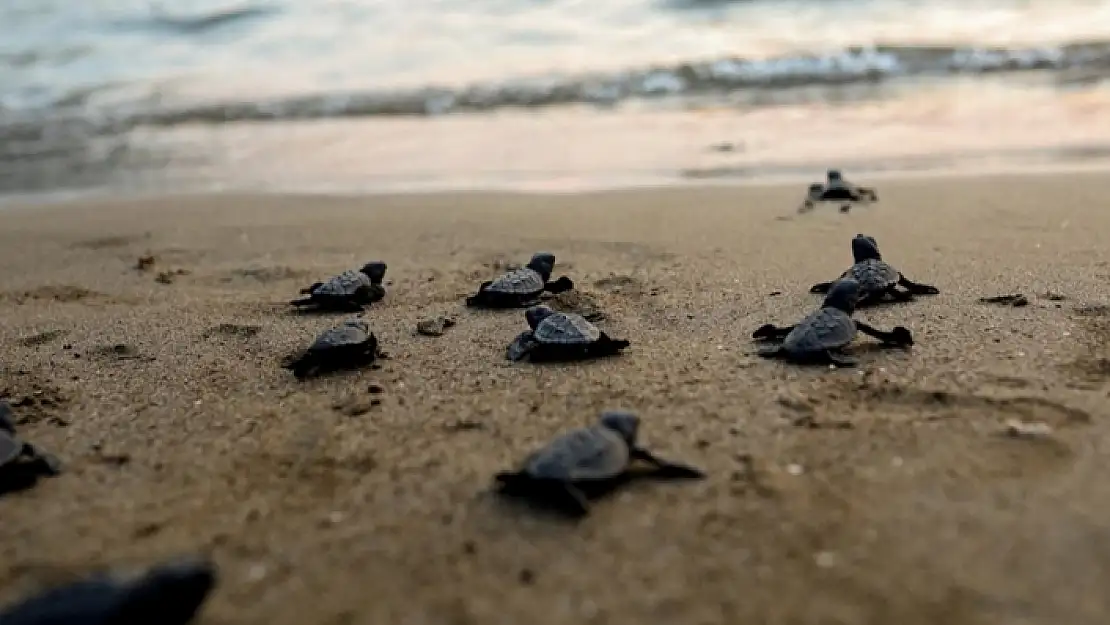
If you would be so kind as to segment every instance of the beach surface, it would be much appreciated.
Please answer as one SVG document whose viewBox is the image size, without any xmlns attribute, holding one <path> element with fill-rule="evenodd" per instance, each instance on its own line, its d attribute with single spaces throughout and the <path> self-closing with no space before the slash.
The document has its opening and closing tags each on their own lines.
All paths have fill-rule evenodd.
<svg viewBox="0 0 1110 625">
<path fill-rule="evenodd" d="M 220 581 L 200 624 L 833 624 L 1104 624 L 1110 612 L 1110 483 L 1104 476 L 1110 437 L 1109 179 L 1102 173 L 888 180 L 878 185 L 880 203 L 841 215 L 833 205 L 799 216 L 799 185 L 653 189 L 581 194 L 454 193 L 386 196 L 238 195 L 157 197 L 14 207 L 0 211 L 1 396 L 14 403 L 22 434 L 65 460 L 65 474 L 0 500 L 0 603 L 98 567 L 139 567 L 183 553 L 209 553 L 220 566 Z M 642 442 L 661 456 L 704 467 L 709 479 L 687 484 L 641 483 L 597 504 L 577 526 L 490 495 L 491 478 L 561 431 L 589 423 L 608 408 L 633 409 L 643 417 Z M 876 236 L 887 259 L 914 281 L 938 285 L 941 295 L 862 311 L 857 316 L 879 327 L 908 326 L 917 342 L 908 352 L 858 344 L 859 369 L 802 368 L 756 358 L 749 334 L 762 323 L 790 324 L 820 304 L 809 285 L 833 279 L 851 264 L 849 241 L 858 232 Z M 552 305 L 603 311 L 602 329 L 633 344 L 622 357 L 578 365 L 507 364 L 506 344 L 526 327 L 521 311 L 476 312 L 461 305 L 476 285 L 540 250 L 552 252 L 581 291 Z M 375 258 L 389 262 L 389 295 L 366 313 L 389 357 L 380 367 L 298 383 L 279 363 L 344 315 L 294 315 L 287 303 L 301 287 Z M 414 334 L 420 318 L 448 314 L 458 322 L 439 338 Z M 1028 440 L 1005 435 L 1008 419 L 1049 425 L 1052 434 Z M 979 303 L 977 298 L 1019 292 L 1029 299 L 1023 308 Z"/>
</svg>

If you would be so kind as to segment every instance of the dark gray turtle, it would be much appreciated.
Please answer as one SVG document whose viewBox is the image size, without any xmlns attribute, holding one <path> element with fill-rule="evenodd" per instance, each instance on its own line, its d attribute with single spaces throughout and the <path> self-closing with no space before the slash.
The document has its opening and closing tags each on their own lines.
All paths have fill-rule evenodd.
<svg viewBox="0 0 1110 625">
<path fill-rule="evenodd" d="M 516 308 L 534 305 L 543 292 L 559 293 L 573 289 L 575 284 L 566 276 L 550 282 L 555 263 L 555 255 L 548 253 L 536 253 L 526 266 L 506 273 L 494 280 L 482 283 L 476 294 L 466 299 L 466 305 L 472 307 L 499 308 Z"/>
<path fill-rule="evenodd" d="M 349 270 L 331 278 L 325 282 L 318 282 L 301 290 L 300 293 L 309 296 L 289 302 L 296 307 L 313 306 L 317 309 L 353 312 L 361 311 L 364 307 L 382 299 L 385 294 L 383 283 L 387 267 L 385 262 L 375 261 L 366 264 L 359 270 Z"/>
<path fill-rule="evenodd" d="M 535 498 L 577 518 L 589 513 L 589 497 L 606 493 L 632 478 L 639 477 L 701 479 L 706 475 L 696 468 L 663 460 L 636 444 L 641 419 L 632 413 L 623 411 L 606 411 L 594 425 L 566 432 L 525 458 L 519 470 L 499 473 L 495 476 L 499 491 L 505 495 Z M 633 461 L 640 461 L 652 466 L 648 472 L 632 470 Z"/>
<path fill-rule="evenodd" d="M 55 456 L 42 450 L 18 437 L 11 407 L 6 401 L 0 401 L 0 494 L 25 490 L 34 486 L 40 477 L 58 475 L 61 470 L 61 463 Z"/>
<path fill-rule="evenodd" d="M 853 203 L 869 203 L 878 201 L 877 194 L 873 188 L 861 187 L 853 184 L 844 179 L 840 170 L 830 169 L 826 173 L 827 178 L 824 185 L 811 184 L 807 192 L 807 197 L 802 206 L 801 212 L 811 209 L 818 201 L 841 202 L 840 212 L 849 212 Z"/>
<path fill-rule="evenodd" d="M 296 377 L 300 379 L 335 370 L 356 368 L 371 363 L 381 355 L 377 338 L 371 331 L 368 323 L 360 319 L 351 319 L 320 334 L 309 348 L 296 358 L 282 365 L 286 368 L 291 369 Z"/>
<path fill-rule="evenodd" d="M 900 272 L 882 259 L 876 240 L 871 236 L 856 234 L 851 243 L 854 260 L 854 264 L 839 277 L 852 278 L 860 284 L 860 295 L 856 307 L 861 307 L 881 301 L 888 296 L 898 301 L 910 301 L 917 295 L 932 295 L 939 294 L 939 290 L 934 286 L 910 281 Z M 811 293 L 827 293 L 833 282 L 823 282 L 813 285 L 810 290 Z"/>
<path fill-rule="evenodd" d="M 764 324 L 752 334 L 754 339 L 782 341 L 777 346 L 761 348 L 758 352 L 759 356 L 784 358 L 799 363 L 833 364 L 842 367 L 855 367 L 856 361 L 842 352 L 854 339 L 858 331 L 877 339 L 886 344 L 906 347 L 913 345 L 912 335 L 906 327 L 898 326 L 889 332 L 879 330 L 865 323 L 852 318 L 859 295 L 859 283 L 849 278 L 837 281 L 833 284 L 820 309 L 808 315 L 796 325 L 785 327 L 777 327 L 771 324 Z"/>
<path fill-rule="evenodd" d="M 136 578 L 124 579 L 101 573 L 77 582 L 53 588 L 15 604 L 0 614 L 0 625 L 141 625 L 146 624 L 185 625 L 193 620 L 216 582 L 215 566 L 206 560 L 190 559 L 159 566 Z"/>
<path fill-rule="evenodd" d="M 581 360 L 615 355 L 630 345 L 629 341 L 612 338 L 581 316 L 573 313 L 557 312 L 546 306 L 537 306 L 526 310 L 525 316 L 530 329 L 517 336 L 507 350 L 508 360 L 517 361 L 527 358 L 533 362 Z"/>
</svg>

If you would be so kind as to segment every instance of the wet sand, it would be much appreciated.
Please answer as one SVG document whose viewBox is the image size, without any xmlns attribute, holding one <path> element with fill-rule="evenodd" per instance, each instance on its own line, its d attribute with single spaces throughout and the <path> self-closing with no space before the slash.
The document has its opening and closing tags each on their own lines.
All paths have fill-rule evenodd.
<svg viewBox="0 0 1110 625">
<path fill-rule="evenodd" d="M 831 206 L 797 216 L 798 186 L 647 190 L 576 195 L 464 194 L 347 197 L 299 196 L 166 197 L 16 208 L 0 212 L 1 396 L 14 402 L 24 435 L 64 458 L 68 471 L 28 492 L 0 498 L 0 601 L 7 602 L 45 584 L 100 566 L 138 567 L 175 554 L 199 551 L 213 555 L 223 575 L 201 624 L 786 623 L 930 624 L 1105 623 L 1110 613 L 1110 491 L 1102 459 L 1110 444 L 1108 389 L 1110 181 L 1102 174 L 884 181 L 879 204 L 842 215 Z M 644 442 L 660 455 L 703 466 L 711 477 L 695 484 L 640 484 L 597 505 L 577 527 L 489 495 L 490 477 L 557 433 L 619 406 L 640 412 Z M 888 260 L 912 279 L 937 285 L 943 294 L 858 314 L 878 327 L 907 325 L 918 342 L 909 352 L 858 347 L 859 370 L 801 368 L 756 358 L 748 335 L 763 322 L 792 323 L 820 302 L 807 287 L 835 277 L 850 264 L 849 239 L 858 231 L 876 236 Z M 624 357 L 571 366 L 508 365 L 503 348 L 524 326 L 522 312 L 468 312 L 460 302 L 475 285 L 540 249 L 558 254 L 559 266 L 608 315 L 601 328 L 633 343 Z M 285 304 L 300 287 L 377 257 L 389 261 L 389 295 L 366 314 L 391 357 L 379 368 L 298 383 L 278 363 L 343 316 L 293 315 Z M 1030 441 L 1003 436 L 1008 418 L 1051 425 L 1051 436 Z M 439 338 L 414 335 L 419 318 L 450 314 L 459 322 Z M 1017 308 L 977 303 L 978 297 L 1023 292 L 1030 304 Z M 146 253 L 157 259 L 147 271 L 134 266 Z"/>
</svg>

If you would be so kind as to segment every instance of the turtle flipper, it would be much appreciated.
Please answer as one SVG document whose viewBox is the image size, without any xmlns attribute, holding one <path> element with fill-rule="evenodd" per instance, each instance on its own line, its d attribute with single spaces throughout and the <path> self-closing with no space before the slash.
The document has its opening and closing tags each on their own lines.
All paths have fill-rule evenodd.
<svg viewBox="0 0 1110 625">
<path fill-rule="evenodd" d="M 506 496 L 532 498 L 537 499 L 555 507 L 559 510 L 574 517 L 582 517 L 588 514 L 589 510 L 588 500 L 584 493 L 572 484 L 565 481 L 536 478 L 521 472 L 499 472 L 495 477 L 499 492 Z"/>
<path fill-rule="evenodd" d="M 940 293 L 939 289 L 934 286 L 922 283 L 917 283 L 907 279 L 904 275 L 900 275 L 898 284 L 903 287 L 909 292 L 915 295 L 935 295 Z"/>
<path fill-rule="evenodd" d="M 471 307 L 479 307 L 485 305 L 487 300 L 486 290 L 492 283 L 492 281 L 487 281 L 480 284 L 477 292 L 473 295 L 466 298 L 466 306 Z"/>
<path fill-rule="evenodd" d="M 565 276 L 562 276 L 556 280 L 545 284 L 544 290 L 545 290 L 551 293 L 559 293 L 573 290 L 575 285 L 571 279 Z"/>
<path fill-rule="evenodd" d="M 657 457 L 649 451 L 640 447 L 632 447 L 630 451 L 630 459 L 637 460 L 653 465 L 656 469 L 651 473 L 652 477 L 667 479 L 704 479 L 707 475 L 702 471 L 694 467 L 661 459 Z"/>
<path fill-rule="evenodd" d="M 37 470 L 43 475 L 55 476 L 61 473 L 62 465 L 61 461 L 54 455 L 44 451 L 29 443 L 24 443 L 23 455 L 29 459 L 32 467 Z"/>
<path fill-rule="evenodd" d="M 858 361 L 854 358 L 840 352 L 833 350 L 827 350 L 825 353 L 828 362 L 839 368 L 852 368 L 858 366 Z"/>
<path fill-rule="evenodd" d="M 779 327 L 772 324 L 765 324 L 753 332 L 752 338 L 759 340 L 780 340 L 784 338 L 793 330 L 795 326 L 791 326 Z"/>
<path fill-rule="evenodd" d="M 311 297 L 302 298 L 290 301 L 291 305 L 300 307 L 303 306 L 307 306 L 316 304 L 316 300 Z"/>
<path fill-rule="evenodd" d="M 887 344 L 902 346 L 910 346 L 914 344 L 912 333 L 906 328 L 902 326 L 897 326 L 890 332 L 879 330 L 868 324 L 860 321 L 855 322 L 856 327 L 860 332 Z"/>
<path fill-rule="evenodd" d="M 785 349 L 780 345 L 775 345 L 771 346 L 765 346 L 761 347 L 756 351 L 756 355 L 765 358 L 781 358 L 785 356 Z"/>
<path fill-rule="evenodd" d="M 317 358 L 314 354 L 307 352 L 284 366 L 284 367 L 291 370 L 297 379 L 304 379 L 316 374 L 321 368 Z"/>
<path fill-rule="evenodd" d="M 301 289 L 299 291 L 300 294 L 310 295 L 318 288 L 324 284 L 321 282 L 316 282 L 309 286 Z"/>
<path fill-rule="evenodd" d="M 828 292 L 831 288 L 833 282 L 821 282 L 812 286 L 809 291 L 811 293 L 817 293 L 824 294 Z"/>
<path fill-rule="evenodd" d="M 915 298 L 914 293 L 908 290 L 903 290 L 894 285 L 885 292 L 890 295 L 895 301 L 904 302 L 913 301 Z"/>
<path fill-rule="evenodd" d="M 522 360 L 528 355 L 537 344 L 531 331 L 526 331 L 518 335 L 510 345 L 507 350 L 507 359 L 514 362 Z"/>
<path fill-rule="evenodd" d="M 606 333 L 602 332 L 597 342 L 596 342 L 588 348 L 592 355 L 601 356 L 609 356 L 617 354 L 631 345 L 628 340 L 610 338 Z"/>
<path fill-rule="evenodd" d="M 848 203 L 847 203 L 845 204 L 844 204 L 840 207 L 839 212 L 843 213 L 847 213 L 851 211 L 852 206 Z"/>
<path fill-rule="evenodd" d="M 856 190 L 861 200 L 871 202 L 877 202 L 878 200 L 877 193 L 874 188 L 862 187 L 858 187 Z"/>
</svg>

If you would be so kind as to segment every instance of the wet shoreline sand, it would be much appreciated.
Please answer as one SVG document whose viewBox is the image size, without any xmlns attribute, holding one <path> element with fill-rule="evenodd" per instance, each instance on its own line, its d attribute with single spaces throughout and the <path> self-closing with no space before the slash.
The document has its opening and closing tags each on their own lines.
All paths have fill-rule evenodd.
<svg viewBox="0 0 1110 625">
<path fill-rule="evenodd" d="M 1104 623 L 1109 489 L 1100 474 L 1107 445 L 1108 232 L 1110 183 L 1099 173 L 887 181 L 878 186 L 881 203 L 842 216 L 831 207 L 799 217 L 797 185 L 689 188 L 555 195 L 476 193 L 342 197 L 228 195 L 81 201 L 0 211 L 2 395 L 15 401 L 24 434 L 65 459 L 68 473 L 0 501 L 0 601 L 98 565 L 139 565 L 193 549 L 214 555 L 223 577 L 200 623 L 1060 623 Z M 640 412 L 645 443 L 660 454 L 704 467 L 711 477 L 699 484 L 644 484 L 595 505 L 592 516 L 575 528 L 486 495 L 491 476 L 555 434 L 616 406 Z M 878 327 L 907 325 L 918 342 L 909 353 L 858 348 L 859 371 L 803 369 L 755 358 L 748 335 L 763 322 L 790 323 L 818 304 L 808 285 L 834 278 L 850 262 L 849 239 L 858 231 L 876 236 L 888 260 L 914 280 L 936 284 L 943 294 L 858 314 Z M 608 316 L 601 328 L 633 343 L 621 358 L 574 366 L 508 366 L 502 350 L 523 326 L 523 314 L 466 312 L 460 301 L 475 285 L 542 248 L 558 255 L 557 275 L 569 274 Z M 389 261 L 390 292 L 368 315 L 391 358 L 380 368 L 297 384 L 279 361 L 343 316 L 294 316 L 285 304 L 301 286 L 376 257 Z M 1052 426 L 1048 440 L 1014 440 L 1001 435 L 1011 417 Z M 450 313 L 459 323 L 437 338 L 413 335 L 418 319 Z M 977 298 L 1021 291 L 1031 302 L 1020 309 L 979 304 Z M 137 257 L 157 257 L 149 271 L 135 269 Z"/>
</svg>

